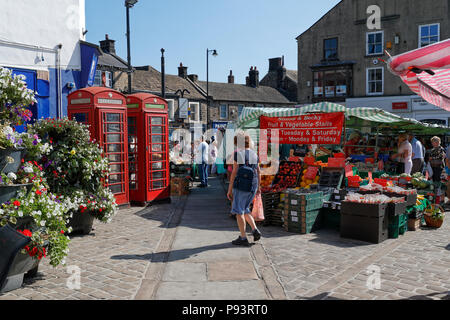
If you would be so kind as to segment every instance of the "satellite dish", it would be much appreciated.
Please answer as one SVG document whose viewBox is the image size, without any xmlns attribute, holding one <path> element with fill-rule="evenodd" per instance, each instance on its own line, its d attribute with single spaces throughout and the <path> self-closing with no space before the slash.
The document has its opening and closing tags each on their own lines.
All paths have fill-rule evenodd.
<svg viewBox="0 0 450 320">
<path fill-rule="evenodd" d="M 378 59 L 374 59 L 373 62 L 374 65 L 376 65 L 380 62 L 379 61 Z"/>
</svg>

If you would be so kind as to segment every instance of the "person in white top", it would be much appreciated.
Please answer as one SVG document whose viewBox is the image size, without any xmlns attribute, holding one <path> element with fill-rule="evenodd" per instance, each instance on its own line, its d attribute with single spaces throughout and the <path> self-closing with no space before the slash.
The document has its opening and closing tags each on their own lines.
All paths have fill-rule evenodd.
<svg viewBox="0 0 450 320">
<path fill-rule="evenodd" d="M 214 141 L 209 145 L 210 149 L 210 161 L 211 167 L 210 172 L 211 174 L 215 174 L 216 172 L 216 163 L 218 152 L 217 146 L 217 142 L 215 141 Z"/>
<path fill-rule="evenodd" d="M 408 135 L 406 134 L 401 134 L 398 139 L 398 143 L 399 147 L 398 149 L 398 153 L 393 156 L 393 158 L 395 158 L 399 157 L 401 162 L 403 162 L 405 167 L 404 172 L 405 173 L 409 175 L 411 172 L 413 164 L 412 159 L 412 146 L 410 142 L 408 140 Z"/>
<path fill-rule="evenodd" d="M 199 168 L 199 174 L 201 182 L 200 186 L 198 187 L 207 187 L 208 185 L 208 172 L 207 167 L 208 169 L 209 155 L 209 146 L 205 140 L 203 136 L 202 135 L 201 140 L 202 142 L 198 145 L 197 150 L 196 156 L 195 157 L 195 161 Z"/>
</svg>

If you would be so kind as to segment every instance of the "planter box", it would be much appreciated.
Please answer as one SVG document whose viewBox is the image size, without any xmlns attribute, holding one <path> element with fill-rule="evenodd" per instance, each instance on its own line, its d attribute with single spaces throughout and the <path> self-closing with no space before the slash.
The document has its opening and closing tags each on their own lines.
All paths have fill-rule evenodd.
<svg viewBox="0 0 450 320">
<path fill-rule="evenodd" d="M 26 187 L 28 192 L 31 190 L 33 184 L 17 184 L 13 185 L 0 185 L 0 203 L 4 203 L 16 197 L 18 193 L 22 188 L 22 187 Z"/>
<path fill-rule="evenodd" d="M 7 173 L 11 172 L 16 173 L 20 167 L 22 158 L 25 153 L 25 149 L 14 149 L 8 148 L 6 149 L 0 149 L 0 173 Z M 14 163 L 8 163 L 7 158 L 10 157 L 14 159 Z"/>
<path fill-rule="evenodd" d="M 359 203 L 343 201 L 341 204 L 341 213 L 348 215 L 352 215 L 366 217 L 381 217 L 385 216 L 386 209 L 388 204 L 371 204 Z"/>
<path fill-rule="evenodd" d="M 344 238 L 348 238 L 377 244 L 385 241 L 388 237 L 388 218 L 383 216 L 379 217 L 359 216 L 346 214 L 341 210 L 340 231 L 340 236 Z"/>
<path fill-rule="evenodd" d="M 85 234 L 89 234 L 92 229 L 93 224 L 95 217 L 92 215 L 87 211 L 83 213 L 82 213 L 78 211 L 73 214 L 72 218 L 69 219 L 68 227 L 72 227 L 72 233 L 81 232 L 79 233 Z"/>
</svg>

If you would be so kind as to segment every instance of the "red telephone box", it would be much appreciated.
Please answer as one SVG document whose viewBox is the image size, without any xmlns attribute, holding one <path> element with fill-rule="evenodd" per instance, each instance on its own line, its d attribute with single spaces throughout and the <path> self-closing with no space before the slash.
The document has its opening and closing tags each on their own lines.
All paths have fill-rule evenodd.
<svg viewBox="0 0 450 320">
<path fill-rule="evenodd" d="M 169 188 L 170 184 L 169 163 L 168 126 L 168 106 L 167 101 L 155 95 L 144 93 L 138 93 L 127 96 L 128 118 L 129 187 L 130 197 L 131 201 L 142 204 L 153 201 L 158 200 L 170 199 L 170 193 Z"/>
<path fill-rule="evenodd" d="M 105 157 L 107 157 L 110 163 L 110 171 L 106 186 L 114 193 L 117 205 L 129 205 L 128 182 L 128 162 L 127 119 L 126 97 L 118 91 L 103 87 L 91 87 L 78 90 L 68 95 L 68 115 L 69 119 L 75 119 L 79 122 L 89 125 L 91 137 L 97 141 L 104 151 Z"/>
</svg>

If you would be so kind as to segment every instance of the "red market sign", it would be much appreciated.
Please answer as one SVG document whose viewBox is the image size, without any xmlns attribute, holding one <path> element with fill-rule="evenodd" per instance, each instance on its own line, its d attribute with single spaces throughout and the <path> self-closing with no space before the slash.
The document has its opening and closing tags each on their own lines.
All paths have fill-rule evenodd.
<svg viewBox="0 0 450 320">
<path fill-rule="evenodd" d="M 344 125 L 344 112 L 334 113 L 312 114 L 289 117 L 272 117 L 260 116 L 260 122 L 261 134 L 260 141 L 268 140 L 269 143 L 276 142 L 276 130 L 278 130 L 278 142 L 281 144 L 305 144 L 328 145 L 335 145 L 340 144 Z"/>
</svg>

